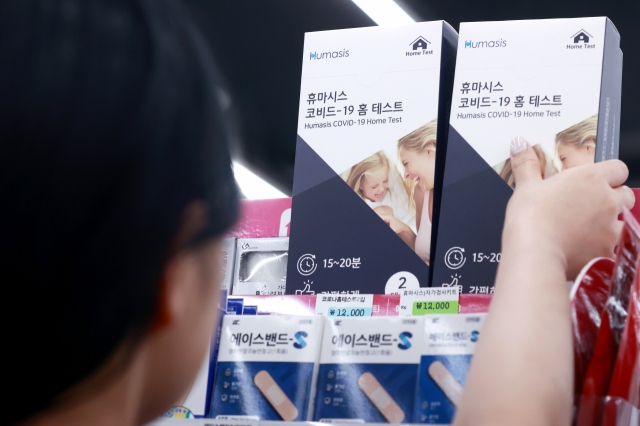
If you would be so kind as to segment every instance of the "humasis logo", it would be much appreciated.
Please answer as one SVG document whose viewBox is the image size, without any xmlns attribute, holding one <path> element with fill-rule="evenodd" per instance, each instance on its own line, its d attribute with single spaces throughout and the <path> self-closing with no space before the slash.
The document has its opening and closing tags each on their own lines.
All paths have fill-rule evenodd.
<svg viewBox="0 0 640 426">
<path fill-rule="evenodd" d="M 344 58 L 349 57 L 349 50 L 344 49 L 340 51 L 320 52 L 310 52 L 310 60 L 332 59 L 339 58 Z"/>
<path fill-rule="evenodd" d="M 481 48 L 488 48 L 507 47 L 507 41 L 503 39 L 499 39 L 501 40 L 479 41 L 466 40 L 464 48 L 474 48 L 472 49 Z"/>
</svg>

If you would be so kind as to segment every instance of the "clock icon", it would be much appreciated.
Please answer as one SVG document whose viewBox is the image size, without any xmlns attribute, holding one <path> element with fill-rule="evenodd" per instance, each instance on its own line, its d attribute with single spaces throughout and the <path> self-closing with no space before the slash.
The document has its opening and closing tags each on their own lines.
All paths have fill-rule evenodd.
<svg viewBox="0 0 640 426">
<path fill-rule="evenodd" d="M 308 276 L 314 273 L 317 268 L 317 265 L 315 259 L 315 255 L 311 254 L 303 254 L 299 259 L 297 263 L 297 269 L 300 274 L 304 276 Z"/>
<path fill-rule="evenodd" d="M 462 267 L 466 261 L 466 258 L 464 254 L 464 248 L 458 247 L 451 247 L 445 254 L 445 263 L 448 268 L 454 270 L 458 269 Z"/>
</svg>

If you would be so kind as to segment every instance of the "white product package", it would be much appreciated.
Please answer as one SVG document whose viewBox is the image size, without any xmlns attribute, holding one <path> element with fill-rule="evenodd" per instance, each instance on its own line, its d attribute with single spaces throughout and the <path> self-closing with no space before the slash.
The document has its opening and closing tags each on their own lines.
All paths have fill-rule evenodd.
<svg viewBox="0 0 640 426">
<path fill-rule="evenodd" d="M 211 417 L 221 419 L 240 419 L 302 421 L 310 419 L 324 318 L 317 316 L 308 317 L 300 316 L 245 316 L 227 315 L 223 320 L 210 415 Z"/>
<path fill-rule="evenodd" d="M 291 242 L 287 294 L 303 294 L 341 292 L 369 294 L 398 293 L 399 289 L 429 286 L 429 271 L 434 219 L 431 206 L 437 204 L 439 195 L 434 191 L 436 150 L 445 149 L 449 110 L 458 37 L 454 29 L 444 20 L 389 27 L 371 27 L 306 33 L 303 55 L 291 222 Z"/>
<path fill-rule="evenodd" d="M 418 383 L 414 408 L 414 422 L 418 423 L 439 424 L 448 424 L 452 422 L 455 411 L 461 400 L 463 388 L 474 351 L 476 343 L 480 337 L 481 330 L 486 314 L 459 314 L 455 315 L 430 315 L 424 316 L 424 341 L 418 377 Z"/>
<path fill-rule="evenodd" d="M 411 423 L 415 393 L 417 372 L 423 338 L 423 318 L 376 317 L 378 318 L 327 318 L 322 343 L 314 419 L 322 422 L 359 421 L 377 423 Z"/>
<path fill-rule="evenodd" d="M 547 178 L 579 165 L 618 158 L 622 64 L 622 53 L 619 47 L 620 35 L 607 17 L 462 23 L 460 29 L 451 111 L 438 226 L 438 239 L 434 257 L 432 286 L 460 286 L 464 293 L 492 293 L 496 270 L 501 258 L 501 237 L 506 206 L 516 184 L 510 162 L 510 150 L 531 146 L 539 160 L 541 178 Z"/>
<path fill-rule="evenodd" d="M 237 239 L 236 246 L 237 246 L 232 295 L 267 295 L 284 294 L 286 289 L 287 267 L 289 243 L 289 237 L 275 237 L 273 238 L 247 238 Z"/>
</svg>

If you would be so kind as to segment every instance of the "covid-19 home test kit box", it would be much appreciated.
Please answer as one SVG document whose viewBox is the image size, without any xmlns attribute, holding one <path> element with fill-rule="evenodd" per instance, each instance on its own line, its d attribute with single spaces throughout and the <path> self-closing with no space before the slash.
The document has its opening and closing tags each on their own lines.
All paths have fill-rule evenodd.
<svg viewBox="0 0 640 426">
<path fill-rule="evenodd" d="M 458 34 L 446 22 L 438 21 L 394 27 L 373 27 L 305 34 L 294 180 L 291 231 L 286 292 L 290 294 L 305 294 L 325 292 L 360 293 L 391 293 L 403 288 L 428 286 L 434 215 L 433 205 L 439 200 L 434 190 L 435 150 L 445 149 L 448 103 L 450 99 Z"/>
<path fill-rule="evenodd" d="M 461 23 L 460 29 L 440 211 L 438 237 L 433 266 L 433 286 L 461 286 L 463 291 L 471 293 L 492 293 L 496 269 L 501 257 L 501 236 L 506 206 L 516 184 L 510 160 L 510 149 L 530 145 L 539 159 L 541 176 L 546 179 L 573 167 L 618 157 L 622 60 L 618 32 L 609 19 L 590 18 Z"/>
</svg>

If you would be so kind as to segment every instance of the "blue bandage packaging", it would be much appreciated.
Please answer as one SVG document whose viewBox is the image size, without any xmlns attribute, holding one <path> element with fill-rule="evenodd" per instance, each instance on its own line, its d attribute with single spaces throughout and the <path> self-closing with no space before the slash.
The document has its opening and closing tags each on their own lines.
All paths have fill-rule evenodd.
<svg viewBox="0 0 640 426">
<path fill-rule="evenodd" d="M 428 315 L 424 317 L 424 342 L 418 377 L 418 382 L 414 407 L 414 423 L 443 424 L 450 424 L 461 399 L 464 385 L 476 344 L 480 336 L 482 327 L 486 314 L 460 314 L 458 315 Z"/>
<path fill-rule="evenodd" d="M 546 179 L 580 165 L 618 158 L 622 64 L 622 53 L 619 47 L 620 35 L 607 17 L 587 18 L 461 23 L 446 154 L 438 149 L 436 157 L 445 156 L 444 168 L 435 171 L 444 175 L 438 224 L 438 240 L 432 267 L 432 286 L 460 286 L 465 293 L 492 294 L 496 271 L 501 257 L 501 236 L 507 203 L 516 185 L 510 159 L 510 149 L 518 150 L 531 146 L 538 158 L 541 178 Z"/>
<path fill-rule="evenodd" d="M 392 27 L 373 27 L 309 33 L 305 35 L 294 176 L 289 257 L 286 293 L 291 294 L 339 293 L 344 294 L 398 294 L 401 290 L 428 286 L 431 247 L 436 235 L 432 228 L 439 195 L 433 191 L 436 150 L 444 149 L 458 37 L 454 29 L 443 20 Z"/>
<path fill-rule="evenodd" d="M 379 317 L 381 318 L 347 318 L 341 319 L 327 318 L 323 337 L 314 416 L 314 420 L 326 422 L 355 421 L 378 423 L 411 423 L 415 396 L 416 379 L 422 346 L 424 329 L 424 323 L 422 318 Z"/>
<path fill-rule="evenodd" d="M 223 320 L 213 393 L 211 404 L 210 417 L 221 419 L 242 419 L 298 421 L 310 420 L 318 358 L 323 327 L 323 318 L 318 316 L 305 317 L 301 316 L 247 316 L 227 315 Z"/>
</svg>

